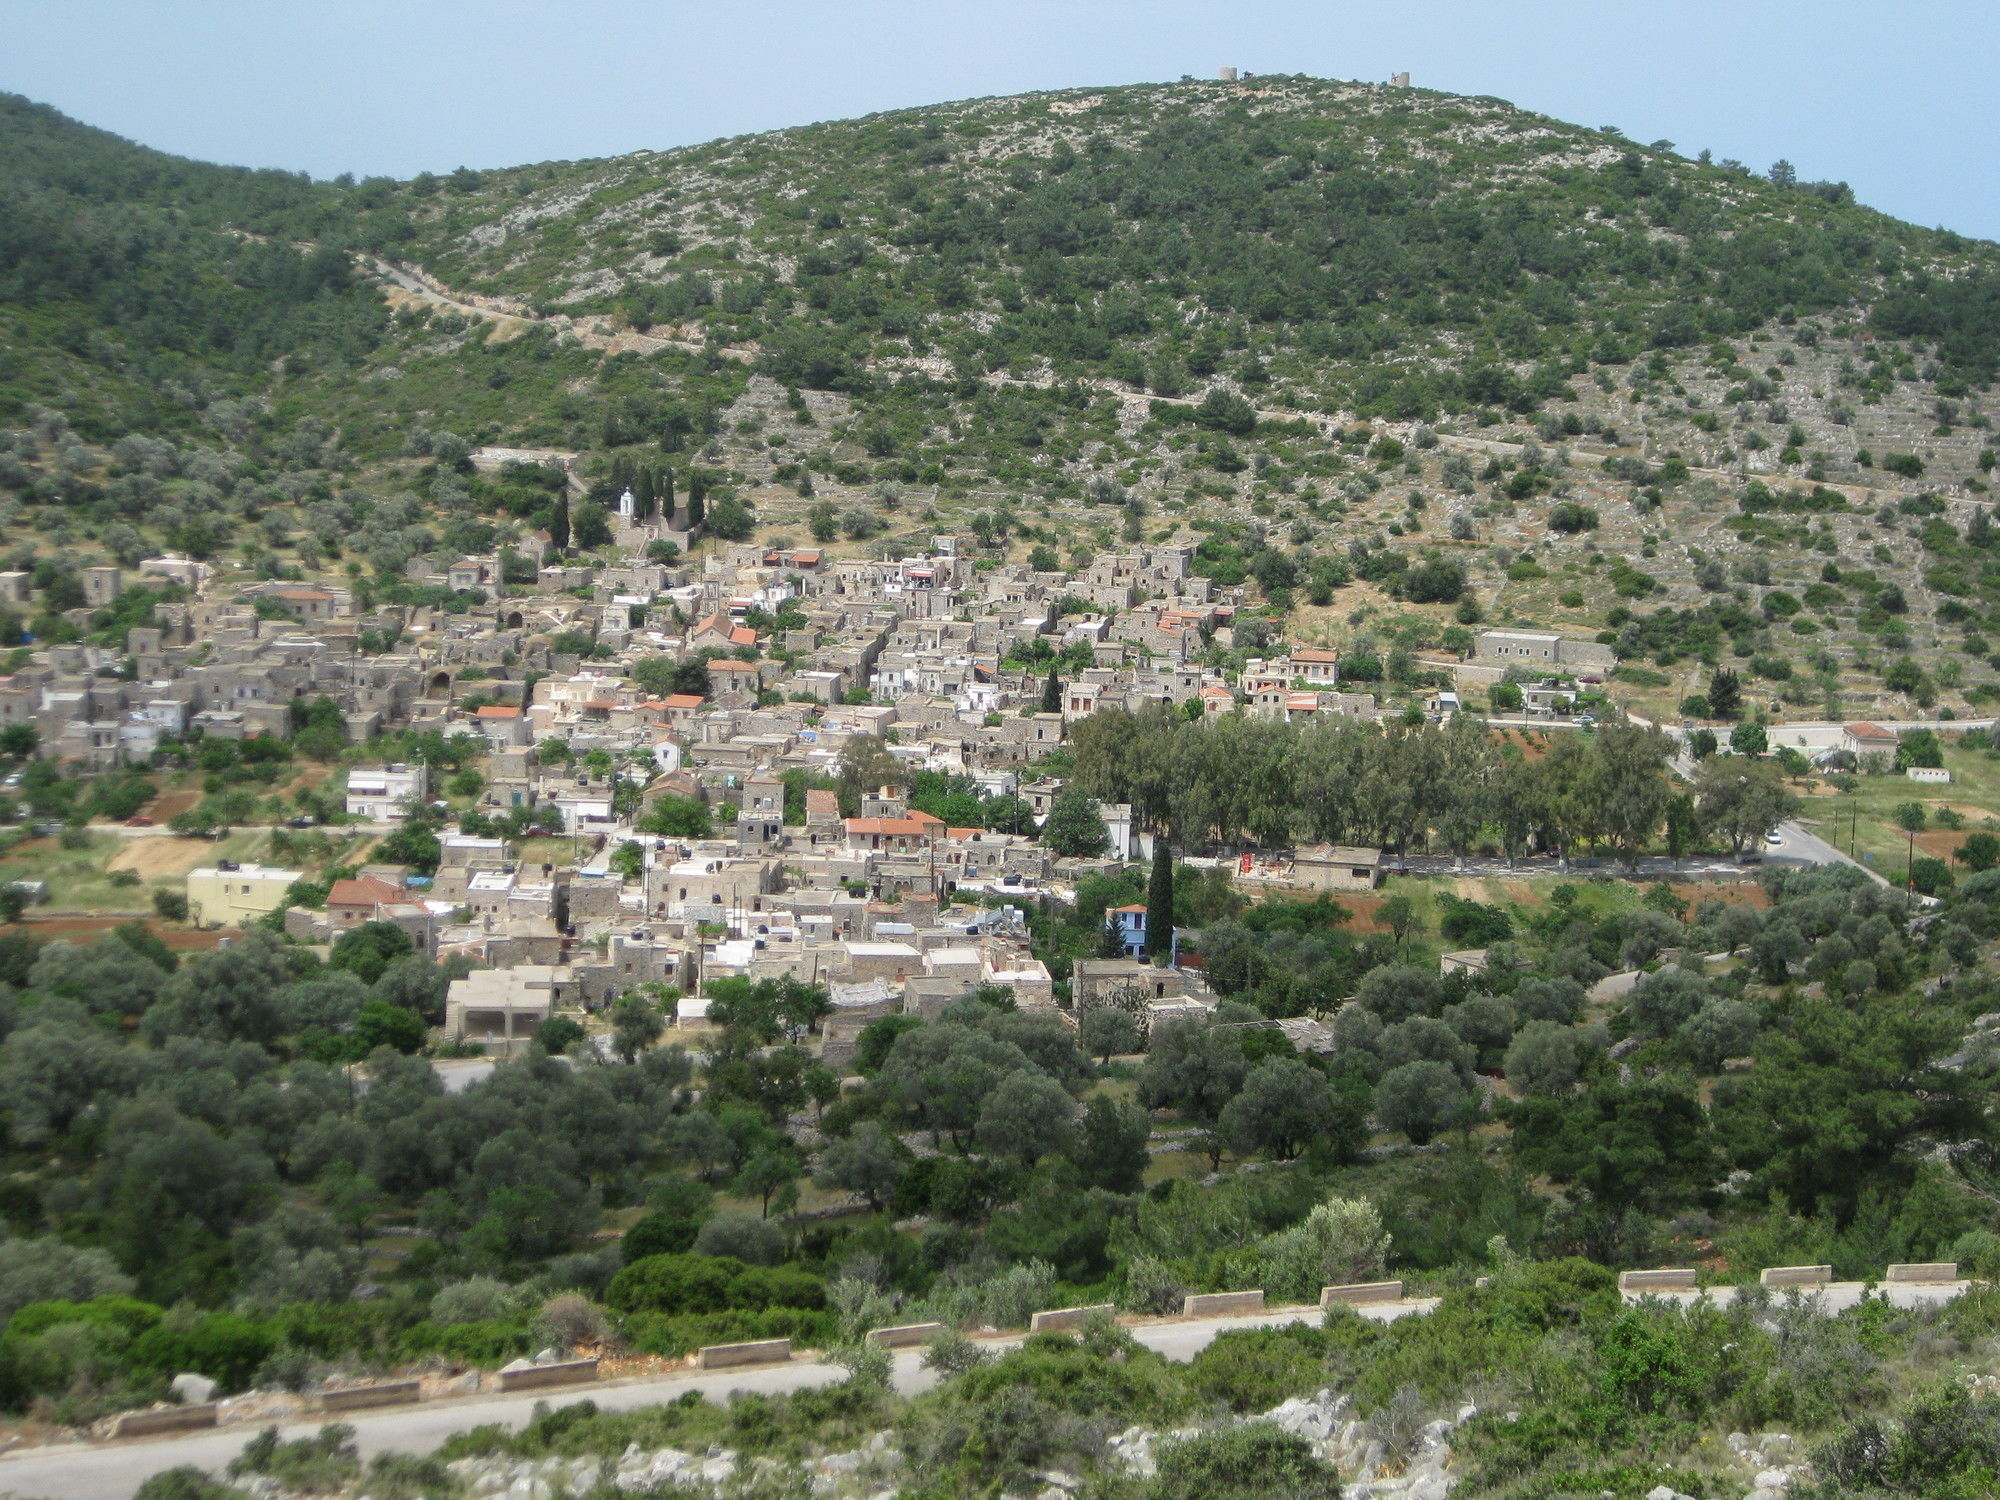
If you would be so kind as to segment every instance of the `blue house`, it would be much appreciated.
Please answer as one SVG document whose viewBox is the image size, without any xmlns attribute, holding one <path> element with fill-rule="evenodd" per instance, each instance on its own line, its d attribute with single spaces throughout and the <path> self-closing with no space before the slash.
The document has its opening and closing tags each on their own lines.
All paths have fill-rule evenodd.
<svg viewBox="0 0 2000 1500">
<path fill-rule="evenodd" d="M 1106 920 L 1115 926 L 1125 955 L 1136 960 L 1144 955 L 1146 942 L 1147 910 L 1142 903 L 1108 910 Z"/>
</svg>

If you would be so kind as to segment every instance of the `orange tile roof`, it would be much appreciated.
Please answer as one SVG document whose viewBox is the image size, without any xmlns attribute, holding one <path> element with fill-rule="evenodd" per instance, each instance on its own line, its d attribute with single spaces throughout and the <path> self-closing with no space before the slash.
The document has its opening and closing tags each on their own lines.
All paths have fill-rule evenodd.
<svg viewBox="0 0 2000 1500">
<path fill-rule="evenodd" d="M 858 834 L 913 835 L 925 833 L 929 825 L 940 823 L 935 817 L 923 821 L 923 815 L 914 815 L 908 818 L 849 818 L 843 821 L 847 832 Z"/>
<path fill-rule="evenodd" d="M 518 706 L 489 705 L 480 707 L 475 716 L 485 719 L 501 719 L 518 718 L 521 714 L 521 710 Z"/>
<path fill-rule="evenodd" d="M 399 902 L 404 898 L 404 891 L 379 877 L 364 876 L 337 881 L 331 886 L 327 898 L 328 906 L 365 906 Z"/>
</svg>

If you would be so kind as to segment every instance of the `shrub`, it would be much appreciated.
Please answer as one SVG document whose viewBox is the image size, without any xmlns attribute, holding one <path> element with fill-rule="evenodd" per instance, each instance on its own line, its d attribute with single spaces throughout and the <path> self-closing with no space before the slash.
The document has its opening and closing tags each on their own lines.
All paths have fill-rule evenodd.
<svg viewBox="0 0 2000 1500">
<path fill-rule="evenodd" d="M 1381 1273 L 1390 1242 L 1374 1204 L 1365 1199 L 1335 1198 L 1316 1206 L 1304 1221 L 1269 1236 L 1257 1249 L 1258 1267 L 1266 1294 L 1279 1302 L 1316 1302 L 1322 1286 L 1368 1280 Z"/>
<path fill-rule="evenodd" d="M 520 1295 L 513 1287 L 492 1277 L 475 1277 L 464 1281 L 447 1284 L 434 1295 L 429 1308 L 429 1321 L 446 1326 L 511 1319 L 520 1307 Z"/>
<path fill-rule="evenodd" d="M 1209 1431 L 1162 1446 L 1158 1456 L 1159 1476 L 1152 1493 L 1160 1500 L 1235 1500 L 1250 1493 L 1278 1500 L 1336 1500 L 1344 1493 L 1338 1471 L 1317 1455 L 1310 1441 L 1267 1422 L 1252 1422 L 1240 1426 Z"/>
<path fill-rule="evenodd" d="M 449 1325 L 426 1322 L 417 1324 L 405 1331 L 399 1341 L 400 1353 L 409 1358 L 436 1356 L 462 1364 L 484 1367 L 496 1366 L 530 1352 L 531 1335 L 525 1323 L 518 1320 L 485 1320 Z"/>
<path fill-rule="evenodd" d="M 1309 1389 L 1320 1376 L 1325 1346 L 1323 1333 L 1303 1322 L 1274 1327 L 1233 1330 L 1220 1334 L 1189 1363 L 1188 1380 L 1200 1396 L 1239 1412 L 1262 1412 L 1302 1390 Z"/>
<path fill-rule="evenodd" d="M 132 1280 L 121 1272 L 108 1253 L 98 1248 L 76 1248 L 51 1237 L 6 1240 L 0 1243 L 0 1320 L 36 1303 L 59 1302 L 65 1307 L 75 1302 L 123 1300 L 121 1294 L 132 1291 Z"/>
<path fill-rule="evenodd" d="M 634 1223 L 621 1239 L 621 1253 L 626 1264 L 655 1255 L 684 1253 L 692 1249 L 701 1226 L 700 1219 L 663 1209 L 653 1211 Z"/>
<path fill-rule="evenodd" d="M 211 1312 L 190 1317 L 179 1309 L 133 1339 L 129 1357 L 134 1372 L 168 1378 L 181 1371 L 193 1371 L 213 1378 L 226 1389 L 240 1389 L 248 1385 L 258 1368 L 276 1348 L 277 1338 L 268 1324 L 231 1312 Z"/>
<path fill-rule="evenodd" d="M 755 1267 L 733 1258 L 690 1253 L 645 1257 L 626 1266 L 610 1281 L 605 1303 L 618 1312 L 709 1313 L 780 1306 L 818 1310 L 824 1303 L 824 1283 L 820 1277 L 789 1267 Z"/>
<path fill-rule="evenodd" d="M 777 1227 L 764 1219 L 748 1213 L 718 1213 L 701 1225 L 694 1238 L 693 1249 L 704 1256 L 730 1258 L 758 1266 L 772 1266 L 784 1258 L 783 1238 Z"/>
<path fill-rule="evenodd" d="M 240 1500 L 241 1491 L 214 1479 L 201 1469 L 192 1465 L 183 1465 L 157 1473 L 146 1480 L 134 1493 L 134 1500 Z"/>
</svg>

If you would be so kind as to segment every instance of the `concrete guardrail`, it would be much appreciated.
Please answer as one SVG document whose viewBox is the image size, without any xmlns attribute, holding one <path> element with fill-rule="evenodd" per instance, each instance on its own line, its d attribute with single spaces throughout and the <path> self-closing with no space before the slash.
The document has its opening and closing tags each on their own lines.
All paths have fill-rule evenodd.
<svg viewBox="0 0 2000 1500">
<path fill-rule="evenodd" d="M 1320 1306 L 1373 1304 L 1402 1301 L 1404 1296 L 1404 1282 L 1400 1280 L 1371 1283 L 1347 1284 L 1322 1287 Z"/>
<path fill-rule="evenodd" d="M 790 1338 L 781 1338 L 704 1347 L 697 1351 L 696 1364 L 699 1369 L 714 1369 L 756 1364 L 789 1362 L 793 1356 Z"/>
<path fill-rule="evenodd" d="M 866 1334 L 866 1342 L 877 1347 L 898 1348 L 926 1344 L 944 1332 L 945 1325 L 939 1321 L 915 1324 L 884 1327 L 871 1330 Z"/>
<path fill-rule="evenodd" d="M 1832 1268 L 1828 1265 L 1809 1266 L 1770 1267 L 1760 1271 L 1760 1284 L 1765 1287 L 1824 1286 L 1832 1282 Z"/>
<path fill-rule="evenodd" d="M 217 1406 L 212 1403 L 124 1412 L 115 1418 L 111 1430 L 111 1437 L 120 1438 L 213 1427 L 217 1425 Z"/>
<path fill-rule="evenodd" d="M 1093 1316 L 1115 1317 L 1116 1310 L 1113 1304 L 1104 1304 L 1047 1310 L 1031 1315 L 1030 1332 L 1067 1330 L 1081 1326 Z"/>
<path fill-rule="evenodd" d="M 1886 1282 L 1904 1284 L 1931 1284 L 1952 1283 L 1960 1280 L 1957 1263 L 1901 1263 L 1888 1265 L 1884 1278 Z"/>
<path fill-rule="evenodd" d="M 1185 1295 L 1181 1315 L 1188 1317 L 1209 1317 L 1262 1312 L 1265 1307 L 1265 1293 L 1260 1290 Z"/>
<path fill-rule="evenodd" d="M 1697 1272 L 1691 1268 L 1670 1268 L 1620 1272 L 1618 1283 L 1620 1292 L 1675 1291 L 1693 1291 L 1697 1289 Z"/>
<path fill-rule="evenodd" d="M 503 1392 L 591 1382 L 598 1378 L 598 1361 L 593 1358 L 500 1371 L 497 1378 L 498 1389 Z"/>
<path fill-rule="evenodd" d="M 419 1402 L 421 1398 L 421 1383 L 415 1379 L 321 1392 L 318 1397 L 319 1410 L 329 1413 Z"/>
</svg>

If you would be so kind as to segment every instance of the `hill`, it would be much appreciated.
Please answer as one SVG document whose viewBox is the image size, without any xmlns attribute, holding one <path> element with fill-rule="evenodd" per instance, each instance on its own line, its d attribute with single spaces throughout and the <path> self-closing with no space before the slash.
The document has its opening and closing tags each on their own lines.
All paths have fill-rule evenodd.
<svg viewBox="0 0 2000 1500">
<path fill-rule="evenodd" d="M 85 455 L 127 433 L 189 437 L 274 481 L 245 508 L 266 524 L 258 565 L 314 571 L 358 532 L 377 567 L 437 544 L 472 546 L 549 517 L 547 493 L 469 481 L 438 488 L 423 459 L 491 442 L 575 451 L 604 491 L 635 467 L 693 469 L 753 507 L 763 532 L 874 547 L 969 528 L 992 553 L 1059 568 L 1123 538 L 1201 541 L 1203 568 L 1225 583 L 1251 578 L 1294 637 L 1340 645 L 1358 625 L 1432 645 L 1461 591 L 1401 588 L 1412 563 L 1439 553 L 1467 578 L 1459 613 L 1612 635 L 1634 663 L 1626 686 L 1656 712 L 1698 683 L 1676 666 L 1732 650 L 1792 703 L 1888 714 L 1914 699 L 1976 707 L 1986 693 L 1987 531 L 1971 522 L 1993 462 L 1987 391 L 2000 341 L 1995 247 L 1865 210 L 1844 187 L 1699 160 L 1481 100 L 1298 77 L 976 100 L 609 160 L 359 183 L 212 167 L 150 152 L 16 99 L 4 105 L 1 411 L 57 410 L 0 470 L 36 527 L 88 544 L 111 524 L 203 551 L 237 529 L 230 505 L 203 524 L 168 471 L 155 501 L 98 502 L 126 465 Z M 388 501 L 317 522 L 304 498 L 348 490 Z"/>
</svg>

